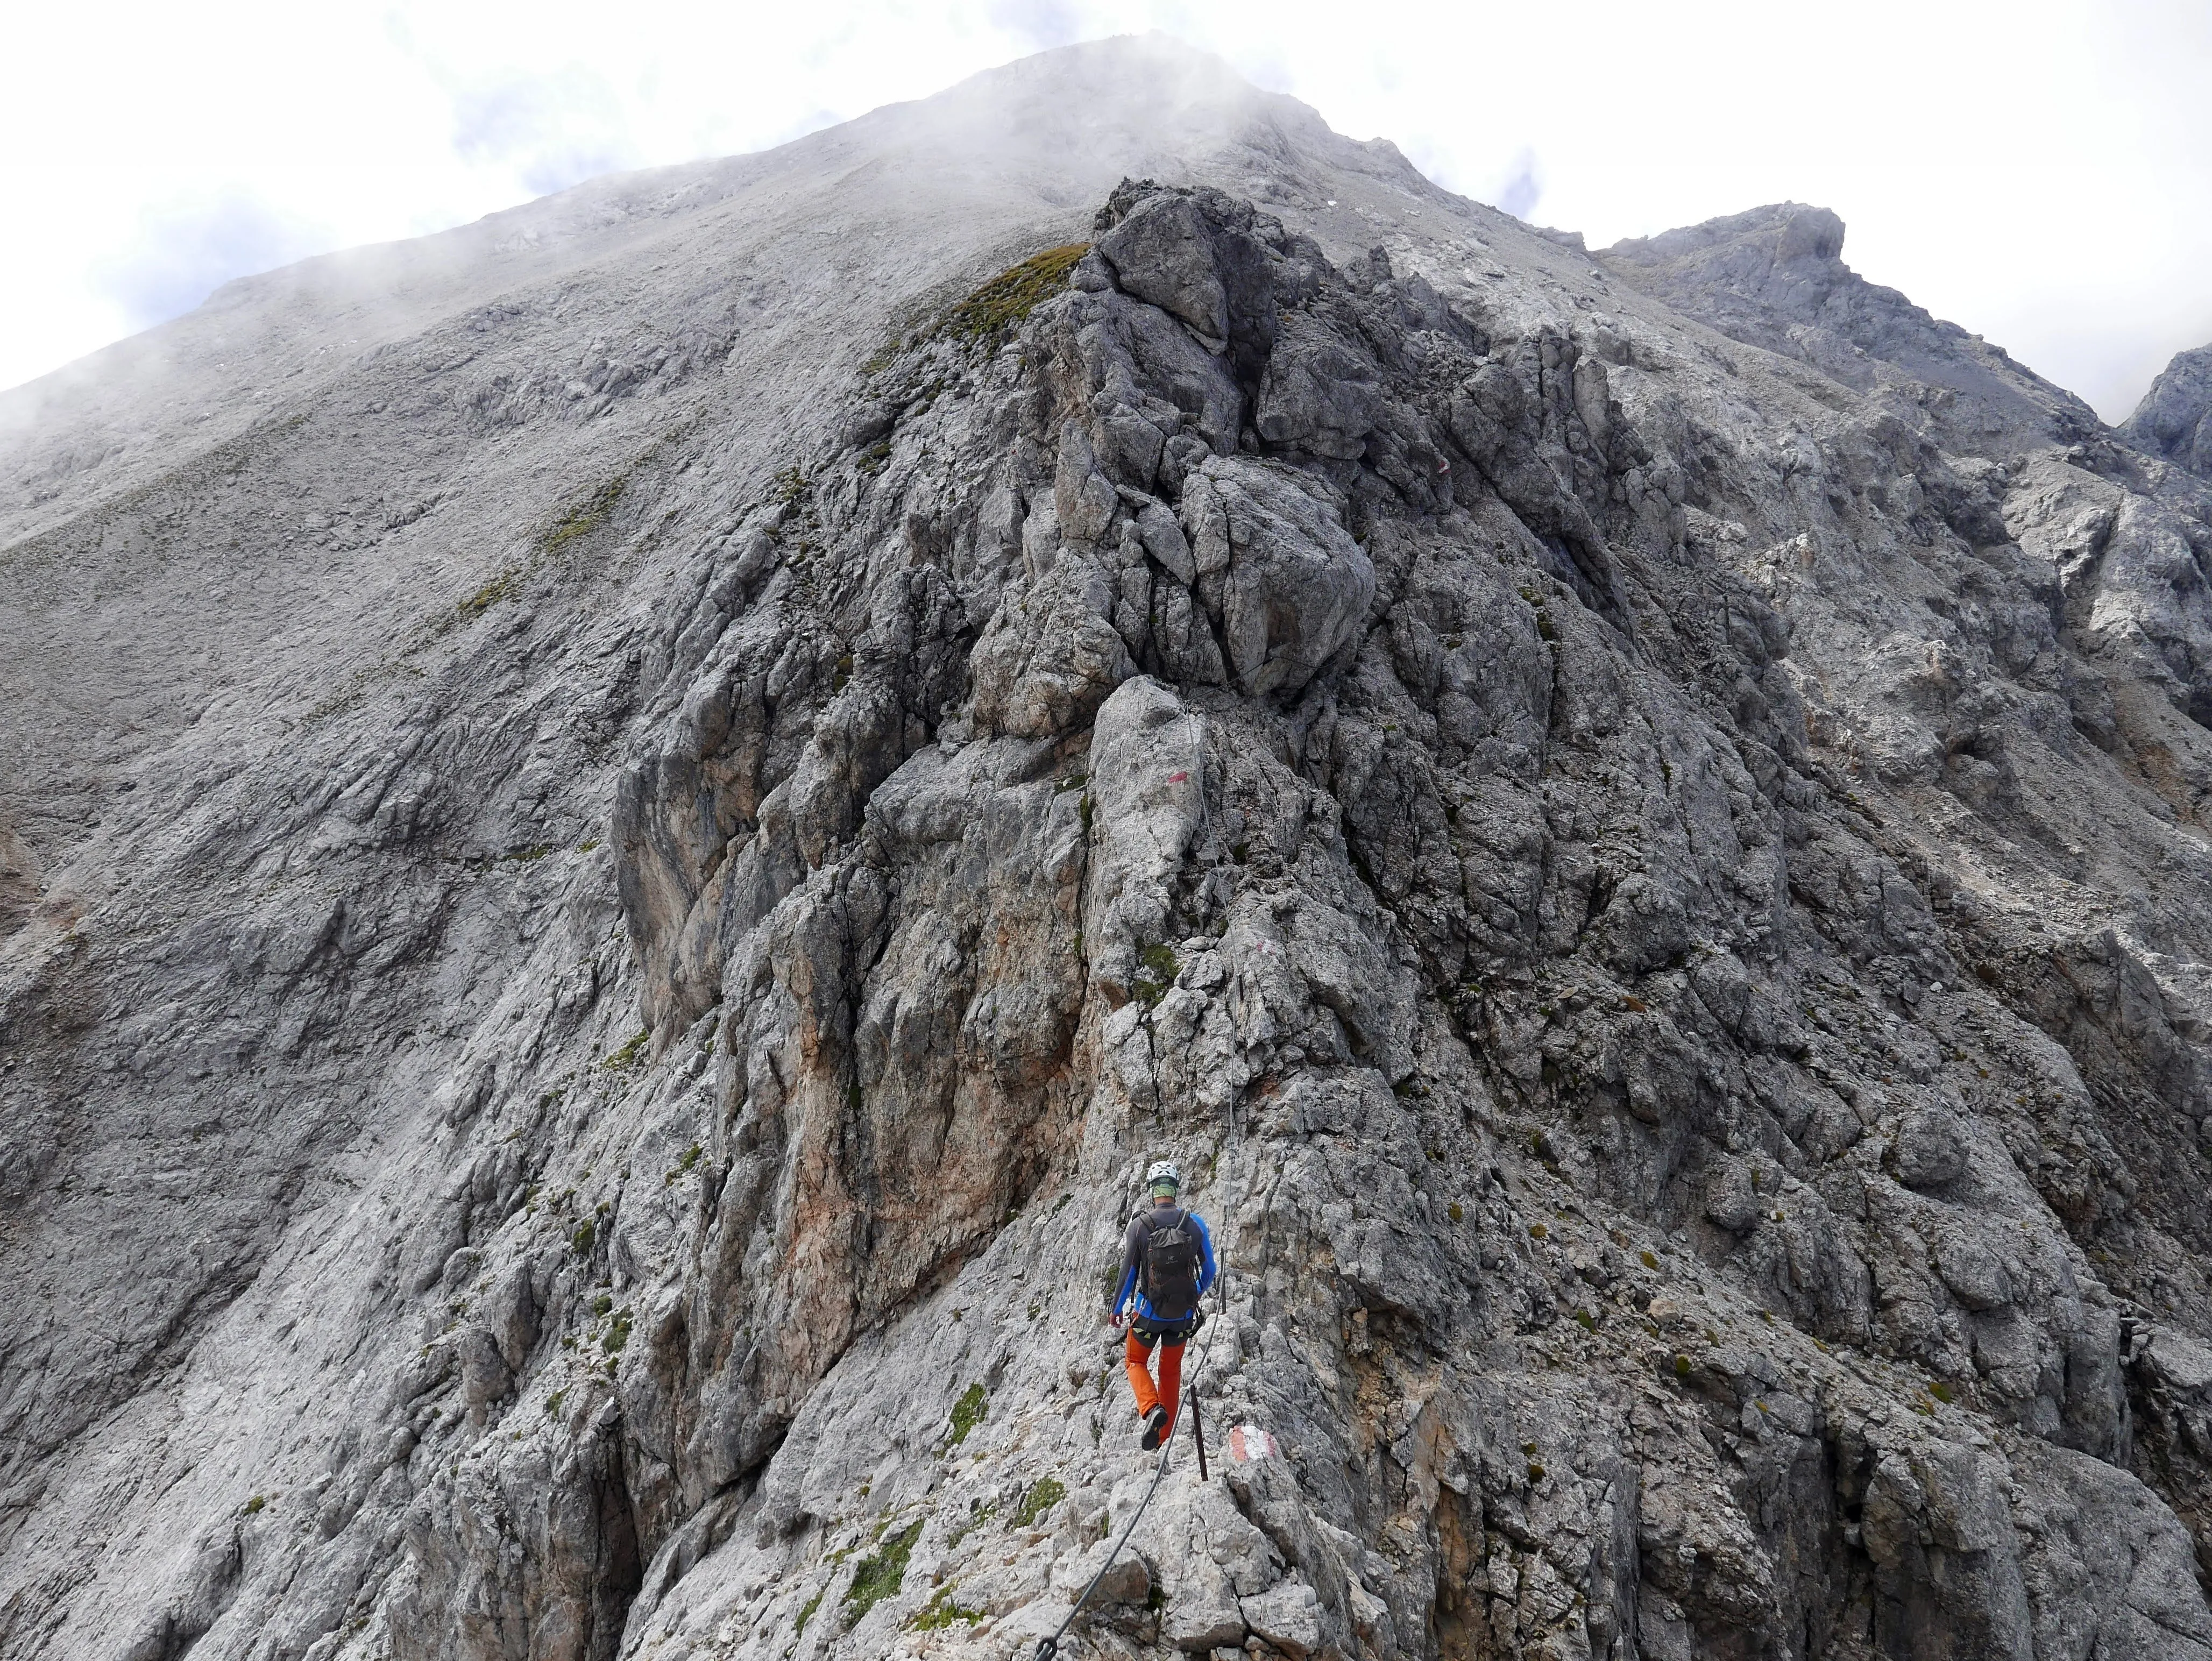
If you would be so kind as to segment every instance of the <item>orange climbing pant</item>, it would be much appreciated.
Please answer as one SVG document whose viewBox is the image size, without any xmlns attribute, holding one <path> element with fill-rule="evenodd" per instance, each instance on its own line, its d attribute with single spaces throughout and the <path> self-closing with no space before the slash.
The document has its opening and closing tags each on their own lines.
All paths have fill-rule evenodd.
<svg viewBox="0 0 2212 1661">
<path fill-rule="evenodd" d="M 1132 1325 L 1125 1347 L 1125 1363 L 1139 1418 L 1147 1417 L 1156 1406 L 1165 1406 L 1171 1428 L 1179 1410 L 1181 1373 L 1185 1343 L 1181 1337 L 1168 1342 L 1160 1335 L 1141 1333 Z M 1160 1360 L 1157 1390 L 1148 1364 L 1155 1345 Z"/>
</svg>

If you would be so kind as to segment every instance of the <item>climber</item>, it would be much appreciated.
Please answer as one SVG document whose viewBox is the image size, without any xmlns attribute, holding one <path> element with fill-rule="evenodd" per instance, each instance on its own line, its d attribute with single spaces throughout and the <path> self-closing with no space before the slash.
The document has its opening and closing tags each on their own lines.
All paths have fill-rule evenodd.
<svg viewBox="0 0 2212 1661">
<path fill-rule="evenodd" d="M 1203 1319 L 1199 1300 L 1216 1276 L 1216 1265 L 1208 1230 L 1203 1220 L 1177 1205 L 1181 1173 L 1173 1161 L 1160 1161 L 1147 1168 L 1151 1204 L 1133 1219 L 1124 1240 L 1123 1275 L 1106 1320 L 1119 1329 L 1125 1308 L 1130 1310 L 1124 1358 L 1139 1415 L 1146 1424 L 1141 1445 L 1147 1452 L 1158 1449 L 1172 1427 L 1179 1403 L 1182 1362 L 1186 1343 Z M 1148 1366 L 1154 1346 L 1158 1347 L 1159 1369 L 1157 1388 Z"/>
</svg>

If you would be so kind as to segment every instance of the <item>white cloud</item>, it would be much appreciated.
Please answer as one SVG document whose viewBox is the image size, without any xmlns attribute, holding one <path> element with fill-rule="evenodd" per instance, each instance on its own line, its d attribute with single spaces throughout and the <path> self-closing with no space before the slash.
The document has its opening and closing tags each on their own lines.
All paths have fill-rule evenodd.
<svg viewBox="0 0 2212 1661">
<path fill-rule="evenodd" d="M 141 329 L 191 309 L 223 282 L 243 273 L 271 269 L 332 246 L 332 234 L 326 224 L 293 215 L 283 206 L 248 195 L 234 186 L 219 196 L 182 197 L 142 206 L 135 231 L 108 262 L 88 268 L 99 294 L 117 306 L 131 329 Z"/>
<path fill-rule="evenodd" d="M 643 0 L 620 9 L 570 1 L 302 6 L 211 0 L 199 7 L 49 8 L 11 22 L 15 94 L 0 110 L 0 196 L 15 256 L 0 268 L 0 385 L 28 379 L 192 301 L 223 278 L 319 249 L 416 233 L 468 219 L 600 171 L 761 148 L 1051 44 L 1153 26 L 1219 52 L 1261 84 L 1297 94 L 1353 136 L 1389 136 L 1440 183 L 1607 242 L 1785 197 L 1825 203 L 1846 218 L 1853 264 L 1982 334 L 2119 416 L 2172 349 L 2212 339 L 2212 129 L 2199 113 L 2212 73 L 2212 10 L 2196 0 L 2033 0 L 2002 7 L 1871 0 L 1847 10 L 1745 3 L 1524 6 L 1292 0 L 957 0 L 927 7 L 886 0 L 822 8 Z"/>
</svg>

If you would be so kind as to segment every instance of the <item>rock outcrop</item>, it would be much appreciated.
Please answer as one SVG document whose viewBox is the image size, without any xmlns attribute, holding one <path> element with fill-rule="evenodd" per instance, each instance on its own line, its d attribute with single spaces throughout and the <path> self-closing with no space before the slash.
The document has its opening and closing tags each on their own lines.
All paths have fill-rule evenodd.
<svg viewBox="0 0 2212 1661">
<path fill-rule="evenodd" d="M 1645 239 L 1624 240 L 1595 256 L 1608 270 L 1731 336 L 1809 363 L 1833 379 L 1866 392 L 1887 386 L 1936 406 L 1948 429 L 1987 448 L 2019 449 L 2040 440 L 2068 443 L 2094 436 L 2102 427 L 2084 401 L 2035 375 L 1998 347 L 1929 314 L 1897 291 L 1861 279 L 1841 258 L 1846 227 L 1832 210 L 1787 202 Z"/>
<path fill-rule="evenodd" d="M 1169 1657 L 2199 1656 L 2210 1652 L 2212 976 L 2212 490 L 2102 430 L 2072 398 L 1843 268 L 1833 215 L 1771 209 L 1588 257 L 1155 41 L 1052 54 L 745 162 L 595 186 L 519 211 L 380 311 L 329 272 L 228 297 L 139 353 L 52 387 L 4 465 L 27 482 L 5 543 L 8 796 L 0 801 L 0 1246 L 22 1312 L 0 1363 L 0 1652 L 27 1658 L 1018 1657 L 1059 1627 L 1151 1480 L 1100 1310 L 1146 1161 L 1178 1158 L 1227 1270 L 1192 1362 L 1217 1464 L 1205 1484 L 1182 1452 L 1062 1653 Z M 216 338 L 284 373 L 252 419 L 192 439 Z M 319 362 L 314 330 L 374 316 L 380 342 Z"/>
<path fill-rule="evenodd" d="M 2176 354 L 2120 430 L 2148 452 L 2204 477 L 2212 477 L 2212 345 Z"/>
</svg>

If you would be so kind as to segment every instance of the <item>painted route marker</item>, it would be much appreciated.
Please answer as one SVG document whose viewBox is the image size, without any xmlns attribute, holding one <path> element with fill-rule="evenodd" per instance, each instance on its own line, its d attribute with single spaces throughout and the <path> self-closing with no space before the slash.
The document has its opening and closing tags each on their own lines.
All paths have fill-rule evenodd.
<svg viewBox="0 0 2212 1661">
<path fill-rule="evenodd" d="M 1229 1447 L 1232 1459 L 1240 1463 L 1249 1463 L 1263 1459 L 1279 1458 L 1279 1448 L 1270 1433 L 1256 1426 L 1241 1425 L 1232 1428 L 1229 1434 Z"/>
</svg>

